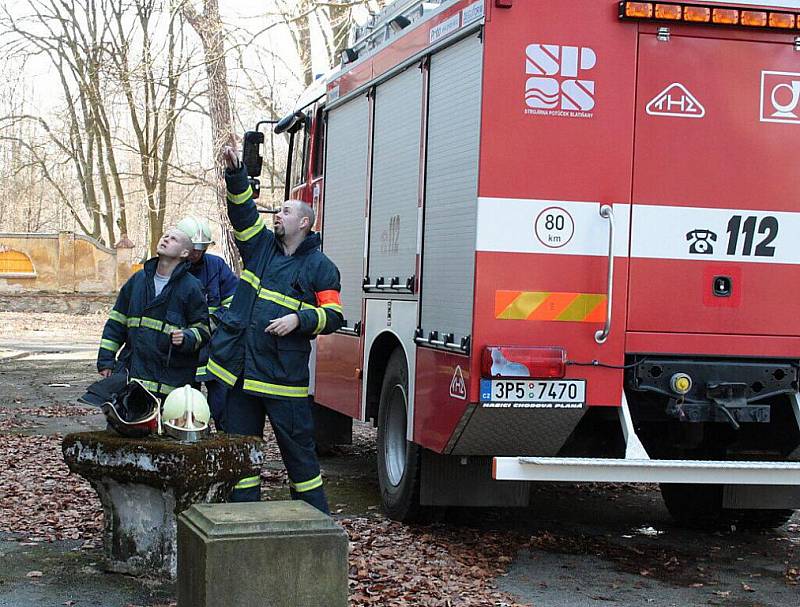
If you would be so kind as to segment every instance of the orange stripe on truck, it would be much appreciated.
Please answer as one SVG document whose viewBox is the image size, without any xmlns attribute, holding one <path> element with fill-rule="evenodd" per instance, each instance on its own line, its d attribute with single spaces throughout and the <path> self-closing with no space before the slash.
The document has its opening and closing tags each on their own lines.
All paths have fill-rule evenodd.
<svg viewBox="0 0 800 607">
<path fill-rule="evenodd" d="M 498 290 L 495 294 L 495 315 L 497 319 L 508 320 L 556 321 L 579 322 L 605 322 L 606 294 L 547 292 L 534 292 Z"/>
</svg>

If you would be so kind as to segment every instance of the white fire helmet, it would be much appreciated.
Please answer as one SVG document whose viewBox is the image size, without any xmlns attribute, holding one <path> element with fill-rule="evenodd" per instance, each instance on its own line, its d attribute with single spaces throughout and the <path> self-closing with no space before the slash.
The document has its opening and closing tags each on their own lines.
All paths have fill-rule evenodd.
<svg viewBox="0 0 800 607">
<path fill-rule="evenodd" d="M 205 397 L 199 390 L 192 388 L 189 384 L 171 391 L 164 401 L 162 417 L 164 431 L 169 435 L 180 440 L 195 441 L 210 432 L 208 425 L 211 416 L 209 406 Z"/>
<path fill-rule="evenodd" d="M 186 234 L 192 240 L 194 250 L 206 250 L 213 242 L 211 235 L 211 230 L 209 224 L 204 220 L 196 216 L 186 216 L 177 223 L 176 228 Z"/>
</svg>

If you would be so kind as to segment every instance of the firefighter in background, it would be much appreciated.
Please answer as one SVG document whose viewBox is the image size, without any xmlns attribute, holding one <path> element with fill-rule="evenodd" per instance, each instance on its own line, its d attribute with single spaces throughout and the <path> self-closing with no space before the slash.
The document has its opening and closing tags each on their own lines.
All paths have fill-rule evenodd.
<svg viewBox="0 0 800 607">
<path fill-rule="evenodd" d="M 231 433 L 262 437 L 266 416 L 271 423 L 289 477 L 292 498 L 304 500 L 324 513 L 329 513 L 313 439 L 313 420 L 308 396 L 311 341 L 316 335 L 334 332 L 343 325 L 339 270 L 321 251 L 319 235 L 313 232 L 314 213 L 310 206 L 300 201 L 287 200 L 275 217 L 274 233 L 266 228 L 256 208 L 245 168 L 232 148 L 225 148 L 228 213 L 244 266 L 234 300 L 212 339 L 207 370 L 230 386 L 227 407 L 227 430 Z M 260 476 L 241 479 L 232 493 L 231 501 L 258 501 L 260 497 Z"/>
<path fill-rule="evenodd" d="M 109 377 L 117 364 L 116 355 L 124 343 L 128 354 L 124 365 L 130 379 L 137 379 L 151 392 L 163 396 L 180 386 L 193 383 L 200 347 L 210 339 L 207 308 L 199 281 L 190 274 L 188 258 L 193 246 L 190 238 L 180 230 L 172 228 L 163 235 L 157 246 L 157 257 L 151 259 L 123 285 L 103 330 L 96 367 L 103 377 Z"/>
<path fill-rule="evenodd" d="M 207 248 L 212 244 L 211 231 L 207 222 L 195 216 L 187 216 L 179 221 L 176 227 L 191 239 L 193 246 L 188 259 L 191 264 L 189 272 L 198 279 L 202 285 L 207 304 L 211 330 L 213 332 L 233 299 L 238 280 L 224 260 L 220 257 L 207 253 Z M 208 349 L 204 346 L 200 353 L 195 381 L 198 386 L 201 382 L 205 382 L 208 396 L 208 401 L 217 430 L 225 431 L 225 407 L 227 392 L 227 386 L 219 381 L 207 371 Z"/>
</svg>

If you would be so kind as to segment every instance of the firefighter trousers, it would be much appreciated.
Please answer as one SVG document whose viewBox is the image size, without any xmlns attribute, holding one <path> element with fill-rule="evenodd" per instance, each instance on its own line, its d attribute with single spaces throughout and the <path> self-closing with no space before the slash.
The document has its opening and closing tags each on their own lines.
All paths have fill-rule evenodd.
<svg viewBox="0 0 800 607">
<path fill-rule="evenodd" d="M 291 499 L 301 499 L 324 513 L 330 514 L 322 482 L 313 436 L 313 419 L 309 400 L 304 398 L 272 398 L 256 396 L 242 392 L 241 379 L 228 393 L 226 417 L 226 429 L 228 433 L 262 437 L 266 418 L 269 418 L 290 482 Z M 260 476 L 241 479 L 232 492 L 230 502 L 260 501 Z"/>
<path fill-rule="evenodd" d="M 228 387 L 220 381 L 205 381 L 208 398 L 208 402 L 217 430 L 226 432 L 227 400 Z"/>
</svg>

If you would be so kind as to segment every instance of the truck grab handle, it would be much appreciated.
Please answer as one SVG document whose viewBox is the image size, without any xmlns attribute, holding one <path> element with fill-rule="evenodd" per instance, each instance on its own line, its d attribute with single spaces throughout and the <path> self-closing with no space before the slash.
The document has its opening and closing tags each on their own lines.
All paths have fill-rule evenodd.
<svg viewBox="0 0 800 607">
<path fill-rule="evenodd" d="M 608 257 L 607 301 L 606 312 L 606 319 L 603 329 L 596 331 L 594 338 L 598 344 L 603 344 L 607 339 L 611 329 L 612 317 L 612 303 L 614 268 L 614 252 L 613 248 L 614 240 L 614 214 L 611 206 L 604 204 L 599 209 L 600 216 L 608 220 L 609 232 Z"/>
</svg>

